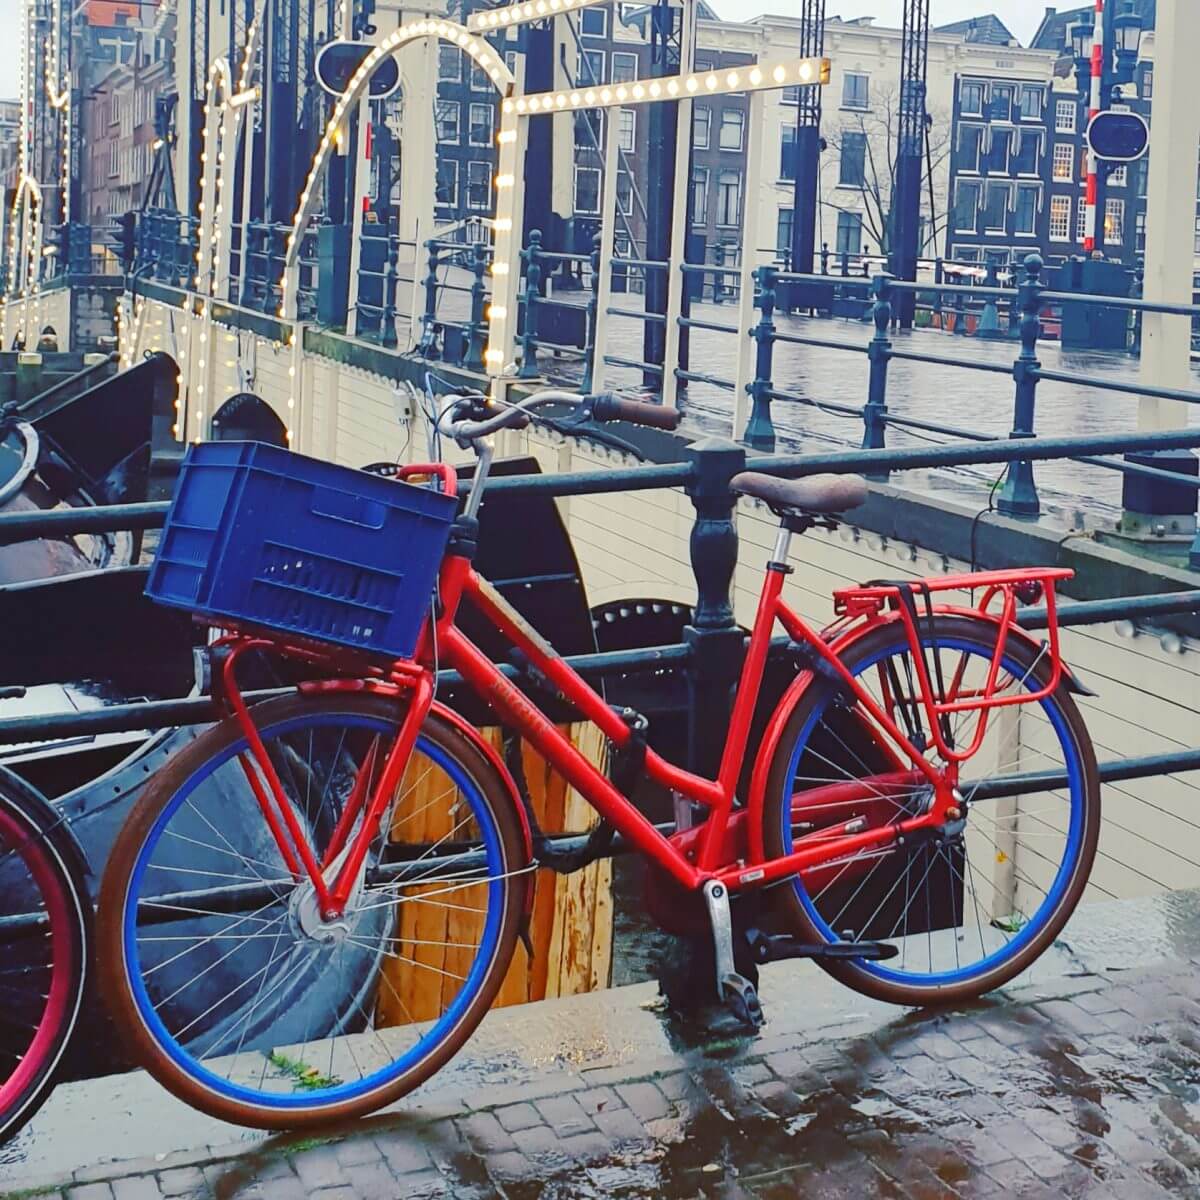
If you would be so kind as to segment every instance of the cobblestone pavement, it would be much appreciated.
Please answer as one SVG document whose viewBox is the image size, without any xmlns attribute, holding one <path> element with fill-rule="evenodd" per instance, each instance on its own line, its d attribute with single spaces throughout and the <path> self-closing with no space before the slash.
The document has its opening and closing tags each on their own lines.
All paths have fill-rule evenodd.
<svg viewBox="0 0 1200 1200">
<path fill-rule="evenodd" d="M 1179 956 L 1150 968 L 1080 973 L 1034 993 L 947 1014 L 901 1014 L 845 1001 L 846 1020 L 834 1035 L 765 1032 L 757 1039 L 671 1031 L 674 1053 L 596 1070 L 547 1069 L 518 1085 L 480 1090 L 474 1101 L 380 1117 L 321 1138 L 275 1139 L 78 1170 L 69 1186 L 22 1179 L 23 1196 L 38 1188 L 67 1200 L 153 1200 L 157 1198 L 376 1200 L 427 1197 L 523 1200 L 658 1197 L 775 1200 L 788 1198 L 1113 1197 L 1200 1197 L 1200 975 L 1194 958 Z"/>
</svg>

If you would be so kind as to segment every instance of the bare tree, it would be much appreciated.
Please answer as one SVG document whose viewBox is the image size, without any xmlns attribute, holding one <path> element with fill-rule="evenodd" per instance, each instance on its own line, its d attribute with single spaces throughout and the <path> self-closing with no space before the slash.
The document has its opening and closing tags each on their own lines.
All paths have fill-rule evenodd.
<svg viewBox="0 0 1200 1200">
<path fill-rule="evenodd" d="M 899 90 L 875 90 L 870 108 L 851 114 L 843 113 L 840 127 L 824 131 L 826 146 L 821 165 L 821 204 L 825 209 L 861 214 L 864 231 L 884 255 L 890 253 L 894 215 L 892 210 L 899 148 Z M 924 250 L 935 248 L 948 223 L 948 196 L 938 194 L 937 179 L 952 149 L 952 123 L 947 113 L 931 113 L 922 153 L 921 210 L 926 221 Z M 850 166 L 861 151 L 862 161 L 861 175 Z M 850 171 L 843 173 L 842 156 L 848 151 Z"/>
</svg>

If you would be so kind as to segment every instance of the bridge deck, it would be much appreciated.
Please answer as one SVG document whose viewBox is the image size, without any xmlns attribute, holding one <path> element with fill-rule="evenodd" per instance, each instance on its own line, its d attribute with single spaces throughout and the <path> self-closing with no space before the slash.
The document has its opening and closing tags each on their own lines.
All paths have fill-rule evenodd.
<svg viewBox="0 0 1200 1200">
<path fill-rule="evenodd" d="M 44 1187 L 71 1200 L 171 1196 L 353 1199 L 357 1197 L 796 1197 L 1180 1196 L 1200 1194 L 1200 1122 L 1193 1083 L 1200 1065 L 1194 1018 L 1200 998 L 1198 892 L 1081 909 L 1063 942 L 1012 989 L 979 1007 L 937 1015 L 909 1014 L 850 995 L 808 964 L 780 964 L 763 974 L 769 1024 L 759 1039 L 725 1037 L 675 1025 L 657 1008 L 651 984 L 493 1013 L 457 1062 L 397 1110 L 322 1139 L 266 1139 L 195 1115 L 140 1075 L 61 1087 L 32 1127 L 5 1150 L 0 1187 Z"/>
</svg>

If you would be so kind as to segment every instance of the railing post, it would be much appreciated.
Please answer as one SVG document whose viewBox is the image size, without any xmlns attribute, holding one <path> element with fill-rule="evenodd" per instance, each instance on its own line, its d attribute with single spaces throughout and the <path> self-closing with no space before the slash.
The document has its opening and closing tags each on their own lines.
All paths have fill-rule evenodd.
<svg viewBox="0 0 1200 1200">
<path fill-rule="evenodd" d="M 828 243 L 822 243 L 820 255 L 820 273 L 823 275 L 829 275 L 829 263 L 830 251 Z"/>
<path fill-rule="evenodd" d="M 999 311 L 996 298 L 989 294 L 985 299 L 984 307 L 977 330 L 977 335 L 984 338 L 995 338 L 1000 337 Z M 984 283 L 986 287 L 993 288 L 998 287 L 997 265 L 994 259 L 988 259 L 987 272 Z"/>
<path fill-rule="evenodd" d="M 868 399 L 863 411 L 864 426 L 863 449 L 882 449 L 886 444 L 886 418 L 888 409 L 886 403 L 887 377 L 892 348 L 888 333 L 893 311 L 891 300 L 893 276 L 886 272 L 873 277 L 872 286 L 873 302 L 872 311 L 875 333 L 868 347 L 869 369 L 869 388 Z M 868 473 L 869 478 L 886 481 L 890 473 L 885 469 Z"/>
<path fill-rule="evenodd" d="M 840 273 L 843 278 L 849 278 L 849 253 L 843 250 L 840 255 Z"/>
<path fill-rule="evenodd" d="M 743 636 L 734 618 L 731 589 L 738 556 L 738 538 L 735 520 L 736 498 L 729 488 L 730 480 L 746 466 L 745 448 L 719 438 L 705 438 L 689 446 L 684 452 L 694 471 L 687 491 L 697 514 L 690 538 L 690 555 L 697 586 L 697 600 L 690 625 L 682 633 L 691 653 L 687 673 L 689 689 L 689 767 L 693 771 L 715 778 L 728 726 L 731 695 L 739 674 L 743 655 Z"/>
<path fill-rule="evenodd" d="M 602 233 L 596 233 L 593 240 L 593 248 L 590 258 L 590 293 L 587 306 L 587 324 L 585 342 L 584 372 L 581 386 L 584 393 L 590 393 L 593 387 L 594 369 L 597 350 L 596 339 L 597 322 L 602 275 L 601 252 L 603 237 Z"/>
<path fill-rule="evenodd" d="M 943 268 L 943 258 L 939 255 L 935 260 L 934 280 L 935 284 L 934 301 L 932 315 L 936 320 L 932 322 L 938 329 L 943 329 L 943 294 L 940 288 L 944 281 Z"/>
<path fill-rule="evenodd" d="M 725 294 L 725 278 L 722 272 L 716 271 L 713 275 L 713 303 L 718 306 L 724 302 Z M 725 253 L 724 246 L 718 242 L 713 248 L 713 259 L 715 267 L 723 267 L 725 262 Z"/>
<path fill-rule="evenodd" d="M 1139 310 L 1132 313 L 1132 325 L 1130 351 L 1132 355 L 1140 357 L 1141 353 L 1142 339 L 1143 313 Z M 1136 262 L 1131 289 L 1131 298 L 1141 300 L 1144 296 L 1145 262 L 1144 257 L 1139 257 Z"/>
<path fill-rule="evenodd" d="M 468 331 L 468 343 L 464 366 L 467 370 L 479 372 L 484 369 L 484 357 L 486 325 L 485 321 L 486 287 L 484 282 L 487 268 L 486 253 L 482 243 L 476 242 L 472 250 L 471 265 L 473 277 L 471 289 L 471 310 Z"/>
<path fill-rule="evenodd" d="M 759 321 L 749 333 L 756 341 L 755 377 L 747 387 L 751 402 L 751 412 L 742 440 L 753 449 L 769 452 L 775 450 L 776 438 L 771 416 L 772 360 L 776 328 L 773 317 L 777 299 L 778 271 L 773 265 L 756 268 L 754 273 L 759 289 L 761 316 Z"/>
<path fill-rule="evenodd" d="M 1018 301 L 1022 315 L 1019 330 L 1022 348 L 1012 370 L 1016 384 L 1013 428 L 1010 436 L 1014 438 L 1033 437 L 1036 391 L 1040 363 L 1036 356 L 1036 349 L 1041 330 L 1039 317 L 1042 286 L 1039 279 L 1044 263 L 1040 255 L 1032 254 L 1024 260 L 1025 276 L 1019 287 Z M 997 510 L 1007 516 L 1036 517 L 1040 510 L 1031 461 L 1017 459 L 1010 464 L 997 500 Z"/>
<path fill-rule="evenodd" d="M 968 298 L 966 292 L 956 292 L 954 300 L 955 308 L 955 323 L 954 334 L 964 336 L 967 332 L 967 302 Z"/>
<path fill-rule="evenodd" d="M 383 285 L 381 320 L 381 344 L 387 348 L 395 348 L 398 343 L 396 328 L 396 298 L 399 248 L 398 239 L 392 237 L 389 231 L 387 238 L 387 257 Z"/>
<path fill-rule="evenodd" d="M 439 248 L 436 239 L 430 239 L 426 244 L 428 251 L 427 274 L 423 282 L 425 290 L 425 306 L 422 319 L 423 331 L 421 342 L 422 352 L 427 356 L 431 354 L 436 340 L 436 333 L 435 329 L 438 297 L 438 284 Z"/>
<path fill-rule="evenodd" d="M 539 258 L 542 236 L 542 231 L 535 229 L 530 232 L 528 248 L 520 252 L 525 265 L 524 327 L 521 339 L 522 349 L 522 361 L 516 377 L 523 379 L 537 378 L 539 374 L 537 355 L 537 306 L 540 299 L 540 286 L 542 267 Z"/>
</svg>

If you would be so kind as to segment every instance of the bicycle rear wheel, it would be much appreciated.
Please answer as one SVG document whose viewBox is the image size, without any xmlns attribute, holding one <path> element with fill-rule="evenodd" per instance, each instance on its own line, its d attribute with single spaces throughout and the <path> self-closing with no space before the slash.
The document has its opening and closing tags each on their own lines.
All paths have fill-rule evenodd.
<svg viewBox="0 0 1200 1200">
<path fill-rule="evenodd" d="M 893 1003 L 916 1006 L 962 1002 L 1004 984 L 1029 966 L 1060 933 L 1086 886 L 1099 835 L 1100 789 L 1092 741 L 1064 683 L 1043 700 L 991 710 L 982 747 L 962 768 L 963 819 L 941 832 L 832 860 L 775 890 L 787 919 L 805 941 L 873 940 L 892 944 L 899 954 L 888 960 L 818 960 L 828 972 L 859 992 Z M 798 838 L 891 824 L 920 812 L 930 793 L 924 778 L 910 771 L 864 709 L 829 683 L 817 682 L 804 693 L 791 715 L 771 766 L 764 808 L 764 848 L 769 858 L 789 852 Z M 848 650 L 844 660 L 850 671 L 915 744 L 931 744 L 907 637 L 892 624 L 866 636 Z M 996 628 L 987 621 L 945 615 L 921 626 L 927 661 L 940 656 L 944 680 L 960 679 L 960 696 L 982 686 L 994 652 Z M 998 682 L 1001 696 L 1040 691 L 1051 676 L 1046 653 L 1010 637 Z M 964 712 L 950 722 L 955 746 L 970 746 L 979 714 Z M 1058 775 L 1066 784 L 1056 787 L 1034 780 L 1023 788 L 1018 777 Z"/>
<path fill-rule="evenodd" d="M 102 887 L 99 940 L 105 996 L 136 1057 L 174 1094 L 220 1119 L 262 1128 L 294 1128 L 365 1114 L 406 1094 L 447 1062 L 482 1019 L 507 973 L 524 910 L 529 867 L 521 825 L 505 786 L 480 752 L 447 723 L 431 715 L 422 728 L 416 748 L 342 920 L 324 922 L 307 876 L 292 878 L 241 768 L 248 746 L 237 724 L 227 720 L 205 732 L 152 779 L 113 848 Z M 376 783 L 404 712 L 396 700 L 375 696 L 290 697 L 255 707 L 252 716 L 316 861 L 324 861 L 350 798 Z"/>
<path fill-rule="evenodd" d="M 85 992 L 90 934 L 90 905 L 75 847 L 53 809 L 21 779 L 0 768 L 0 1141 L 12 1134 L 36 1112 L 54 1087 L 57 1071 L 77 1021 Z"/>
</svg>

